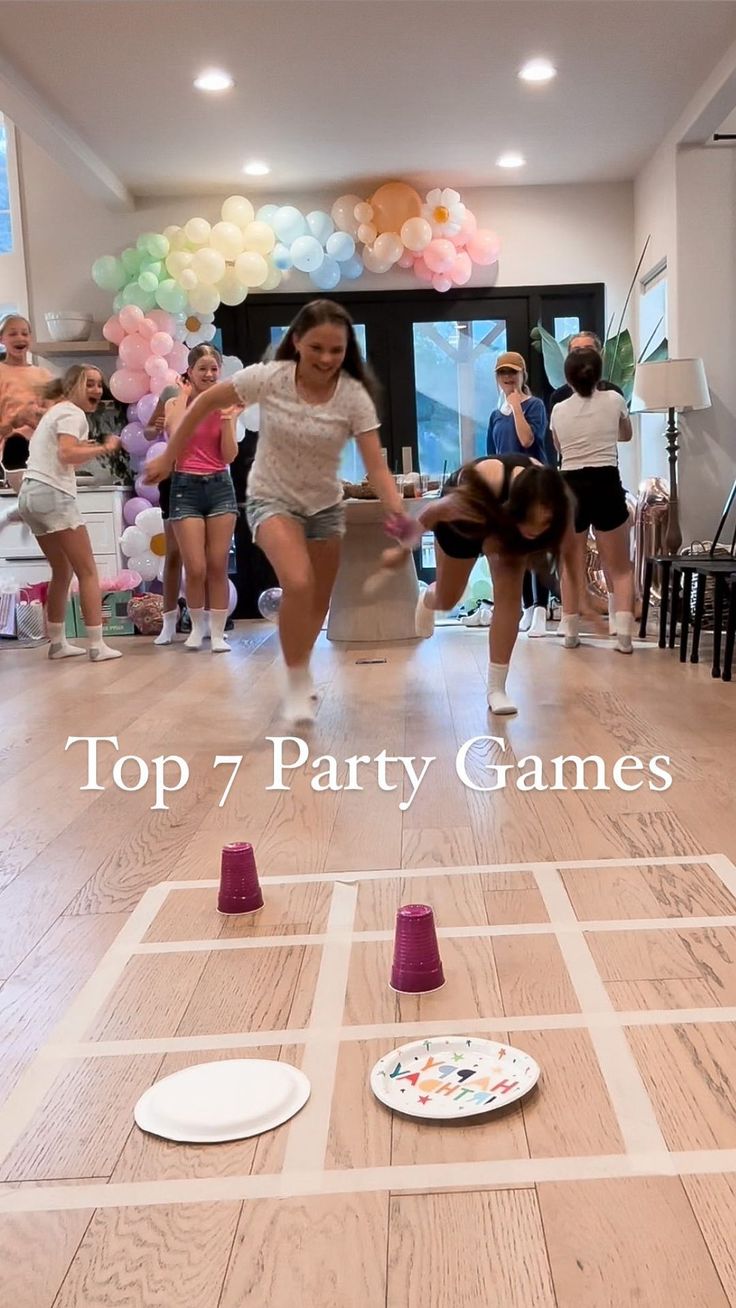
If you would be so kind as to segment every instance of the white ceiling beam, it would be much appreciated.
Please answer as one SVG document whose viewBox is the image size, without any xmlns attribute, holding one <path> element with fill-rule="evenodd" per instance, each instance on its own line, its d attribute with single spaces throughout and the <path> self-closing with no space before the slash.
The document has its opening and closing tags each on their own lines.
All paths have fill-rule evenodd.
<svg viewBox="0 0 736 1308">
<path fill-rule="evenodd" d="M 0 51 L 0 109 L 19 129 L 30 137 L 50 155 L 88 194 L 101 201 L 110 209 L 131 210 L 135 207 L 133 197 L 123 182 L 79 135 L 44 99 L 40 94 Z"/>
<path fill-rule="evenodd" d="M 736 43 L 728 49 L 698 93 L 691 102 L 681 123 L 678 144 L 687 145 L 702 145 L 708 142 L 736 107 Z"/>
</svg>

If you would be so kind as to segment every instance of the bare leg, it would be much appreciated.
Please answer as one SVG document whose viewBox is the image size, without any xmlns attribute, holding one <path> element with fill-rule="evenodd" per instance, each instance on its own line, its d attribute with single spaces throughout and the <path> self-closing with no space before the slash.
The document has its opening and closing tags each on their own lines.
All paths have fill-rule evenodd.
<svg viewBox="0 0 736 1308">
<path fill-rule="evenodd" d="M 332 593 L 340 562 L 342 544 L 341 537 L 336 535 L 323 540 L 308 540 L 306 544 L 314 579 L 314 589 L 312 615 L 314 634 L 312 645 L 316 642 L 323 625 L 330 603 Z"/>
<path fill-rule="evenodd" d="M 488 552 L 487 555 L 493 583 L 494 606 L 489 636 L 489 658 L 488 703 L 493 714 L 512 715 L 518 711 L 507 695 L 505 689 L 509 663 L 518 634 L 518 617 L 525 566 L 524 558 L 509 558 Z"/>
<path fill-rule="evenodd" d="M 420 597 L 416 611 L 416 633 L 419 638 L 429 638 L 434 630 L 435 613 L 449 611 L 459 602 L 465 590 L 476 559 L 455 559 L 444 552 L 435 540 L 436 579 Z"/>
<path fill-rule="evenodd" d="M 204 638 L 204 611 L 206 568 L 205 542 L 206 538 L 205 519 L 195 517 L 175 520 L 174 527 L 177 541 L 186 573 L 186 598 L 192 625 L 190 634 L 184 644 L 190 649 L 200 649 Z"/>
<path fill-rule="evenodd" d="M 62 550 L 78 580 L 82 612 L 89 639 L 89 658 L 96 663 L 120 657 L 122 653 L 106 645 L 102 637 L 102 615 L 99 580 L 90 540 L 86 527 L 80 526 L 39 538 L 39 543 L 45 552 L 53 535 L 52 552 L 58 548 Z"/>
<path fill-rule="evenodd" d="M 301 524 L 286 516 L 274 516 L 266 520 L 258 529 L 257 540 L 275 571 L 282 591 L 279 613 L 279 635 L 286 671 L 285 717 L 292 722 L 312 722 L 314 714 L 311 698 L 312 688 L 309 660 L 324 615 L 321 610 L 329 596 L 327 586 L 339 555 L 339 545 L 323 542 L 328 548 L 320 554 L 314 548 L 319 542 L 312 542 L 311 554 Z M 321 569 L 319 583 L 315 574 L 314 558 Z"/>
<path fill-rule="evenodd" d="M 226 652 L 230 649 L 224 634 L 227 617 L 228 595 L 227 566 L 232 535 L 236 518 L 234 514 L 224 514 L 207 518 L 205 522 L 206 534 L 206 557 L 207 579 L 206 592 L 211 598 L 212 607 L 210 611 L 211 629 L 211 652 Z"/>
<path fill-rule="evenodd" d="M 166 551 L 163 576 L 163 624 L 162 630 L 153 643 L 161 646 L 171 644 L 174 638 L 179 614 L 178 602 L 181 591 L 182 561 L 173 523 L 169 519 L 163 523 L 166 540 Z"/>
<path fill-rule="evenodd" d="M 612 580 L 615 608 L 616 649 L 623 653 L 631 653 L 634 622 L 634 581 L 633 568 L 630 557 L 630 525 L 628 521 L 610 532 L 595 531 L 602 563 Z"/>
<path fill-rule="evenodd" d="M 563 614 L 561 628 L 566 648 L 574 648 L 579 645 L 579 630 L 583 588 L 585 583 L 585 568 L 587 549 L 588 531 L 575 533 L 570 529 L 563 540 L 561 555 L 562 565 L 561 586 Z"/>
<path fill-rule="evenodd" d="M 64 533 L 60 532 L 47 534 L 38 538 L 38 544 L 51 566 L 52 574 L 48 589 L 46 605 L 46 620 L 49 643 L 49 658 L 54 660 L 85 654 L 84 648 L 70 643 L 67 639 L 65 629 L 65 619 L 70 587 L 73 575 L 73 569 L 60 538 Z"/>
</svg>

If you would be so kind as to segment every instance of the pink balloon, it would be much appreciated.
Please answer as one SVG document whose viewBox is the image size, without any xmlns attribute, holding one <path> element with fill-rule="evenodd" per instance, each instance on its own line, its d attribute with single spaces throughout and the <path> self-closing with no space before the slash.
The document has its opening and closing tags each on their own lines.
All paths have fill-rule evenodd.
<svg viewBox="0 0 736 1308">
<path fill-rule="evenodd" d="M 167 384 L 165 375 L 159 373 L 149 378 L 147 374 L 148 389 L 153 397 L 158 398 Z"/>
<path fill-rule="evenodd" d="M 175 334 L 175 325 L 174 320 L 170 314 L 160 309 L 153 309 L 147 315 L 147 319 L 155 324 L 155 331 L 167 333 L 173 337 Z"/>
<path fill-rule="evenodd" d="M 413 267 L 414 274 L 421 280 L 428 283 L 432 282 L 434 274 L 424 261 L 423 257 L 419 256 L 414 262 Z"/>
<path fill-rule="evenodd" d="M 118 316 L 120 324 L 126 333 L 134 333 L 138 331 L 139 325 L 143 322 L 144 316 L 143 312 L 137 305 L 126 305 L 120 311 Z"/>
<path fill-rule="evenodd" d="M 174 342 L 170 334 L 163 332 L 155 332 L 150 341 L 150 349 L 153 354 L 163 357 L 165 357 L 172 351 Z"/>
<path fill-rule="evenodd" d="M 466 246 L 467 252 L 473 262 L 483 266 L 487 266 L 497 262 L 500 250 L 500 243 L 496 234 L 488 229 L 480 229 L 471 237 Z"/>
<path fill-rule="evenodd" d="M 110 342 L 119 346 L 125 336 L 125 332 L 116 315 L 114 315 L 107 320 L 102 328 L 103 337 Z"/>
<path fill-rule="evenodd" d="M 422 253 L 427 267 L 435 273 L 445 273 L 452 267 L 456 254 L 456 250 L 452 242 L 445 238 L 434 238 Z"/>
<path fill-rule="evenodd" d="M 148 341 L 155 333 L 158 329 L 156 324 L 151 317 L 145 317 L 142 323 L 139 324 L 138 329 L 138 334 Z"/>
<path fill-rule="evenodd" d="M 134 488 L 137 496 L 147 501 L 149 505 L 159 505 L 159 491 L 158 486 L 145 484 L 141 474 L 135 478 Z"/>
<path fill-rule="evenodd" d="M 148 389 L 148 377 L 146 372 L 124 368 L 113 373 L 109 384 L 111 392 L 116 399 L 125 404 L 133 403 L 140 399 Z"/>
<path fill-rule="evenodd" d="M 404 269 L 410 269 L 414 266 L 416 255 L 411 251 L 405 250 L 397 262 L 397 266 Z"/>
<path fill-rule="evenodd" d="M 136 416 L 138 422 L 145 426 L 149 423 L 156 408 L 157 402 L 156 397 L 148 394 L 140 399 L 136 406 Z"/>
<path fill-rule="evenodd" d="M 151 355 L 146 361 L 144 366 L 146 371 L 150 377 L 166 376 L 168 370 L 168 366 L 166 360 L 156 355 Z"/>
<path fill-rule="evenodd" d="M 119 347 L 119 353 L 120 361 L 123 367 L 138 370 L 143 368 L 150 353 L 149 343 L 136 333 L 124 337 Z"/>
<path fill-rule="evenodd" d="M 466 209 L 459 232 L 449 238 L 457 248 L 461 248 L 467 245 L 468 240 L 474 235 L 477 229 L 477 219 L 470 209 Z"/>
<path fill-rule="evenodd" d="M 173 369 L 169 369 L 166 376 L 166 386 L 169 387 L 178 385 L 181 380 L 179 373 Z"/>
<path fill-rule="evenodd" d="M 179 374 L 183 374 L 186 370 L 188 366 L 188 347 L 180 342 L 175 342 L 171 351 L 168 356 L 168 362 L 171 368 Z"/>
<path fill-rule="evenodd" d="M 452 283 L 449 277 L 443 274 L 435 274 L 432 279 L 433 286 L 436 291 L 443 293 L 451 289 Z"/>
<path fill-rule="evenodd" d="M 449 275 L 455 285 L 465 285 L 469 280 L 472 274 L 472 263 L 469 255 L 464 251 L 457 254 L 451 269 Z"/>
<path fill-rule="evenodd" d="M 123 515 L 126 525 L 133 525 L 139 513 L 151 507 L 149 501 L 140 497 L 133 497 L 125 502 L 123 509 Z"/>
</svg>

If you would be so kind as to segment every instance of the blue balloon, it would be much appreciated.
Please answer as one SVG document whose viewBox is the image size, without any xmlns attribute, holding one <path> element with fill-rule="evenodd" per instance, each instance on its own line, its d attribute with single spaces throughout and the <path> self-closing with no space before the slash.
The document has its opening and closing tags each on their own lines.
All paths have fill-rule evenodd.
<svg viewBox="0 0 736 1308">
<path fill-rule="evenodd" d="M 310 233 L 324 246 L 326 242 L 335 230 L 334 223 L 329 215 L 323 211 L 316 210 L 307 214 L 306 220 Z"/>
<path fill-rule="evenodd" d="M 293 262 L 289 248 L 282 243 L 277 243 L 275 246 L 271 256 L 274 266 L 281 271 L 285 271 L 289 269 L 293 266 Z"/>
<path fill-rule="evenodd" d="M 299 237 L 307 234 L 308 230 L 306 220 L 300 211 L 293 206 L 281 206 L 273 217 L 271 225 L 278 239 L 289 246 Z"/>
<path fill-rule="evenodd" d="M 365 270 L 364 266 L 361 260 L 358 256 L 354 256 L 341 264 L 340 269 L 342 277 L 349 280 L 354 280 L 359 278 Z"/>
<path fill-rule="evenodd" d="M 339 283 L 341 275 L 341 268 L 337 261 L 326 254 L 320 267 L 310 274 L 311 283 L 319 290 L 326 291 L 334 289 Z"/>
<path fill-rule="evenodd" d="M 355 241 L 347 232 L 337 231 L 328 237 L 326 244 L 326 251 L 328 255 L 339 262 L 343 262 L 352 258 L 355 252 Z"/>
<path fill-rule="evenodd" d="M 279 206 L 274 204 L 267 204 L 259 208 L 256 213 L 256 220 L 272 225 L 273 219 L 278 211 Z"/>
<path fill-rule="evenodd" d="M 294 267 L 303 272 L 311 273 L 320 268 L 325 258 L 324 252 L 320 243 L 313 235 L 302 235 L 293 241 L 290 247 L 290 252 Z"/>
</svg>

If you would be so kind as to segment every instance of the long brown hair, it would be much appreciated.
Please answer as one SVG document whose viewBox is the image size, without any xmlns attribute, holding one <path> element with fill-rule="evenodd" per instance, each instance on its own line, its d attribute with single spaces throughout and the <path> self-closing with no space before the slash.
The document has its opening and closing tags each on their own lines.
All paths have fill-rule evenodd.
<svg viewBox="0 0 736 1308">
<path fill-rule="evenodd" d="M 299 357 L 294 338 L 303 336 L 310 329 L 327 323 L 343 327 L 346 333 L 347 342 L 345 356 L 340 368 L 361 383 L 376 404 L 379 399 L 379 385 L 371 369 L 362 358 L 352 319 L 346 310 L 336 302 L 322 299 L 308 302 L 299 312 L 291 323 L 272 357 L 278 360 L 295 360 Z"/>
<path fill-rule="evenodd" d="M 496 538 L 503 552 L 516 555 L 551 554 L 557 558 L 572 515 L 573 500 L 563 478 L 556 469 L 533 464 L 521 470 L 510 482 L 507 498 L 501 501 L 478 471 L 473 462 L 461 467 L 456 483 L 436 506 L 435 517 L 441 521 L 451 522 L 457 531 L 475 539 L 481 534 Z M 543 533 L 532 539 L 521 534 L 520 527 L 534 508 L 550 513 L 550 523 Z"/>
<path fill-rule="evenodd" d="M 101 370 L 93 365 L 84 363 L 72 365 L 61 378 L 55 378 L 41 387 L 41 397 L 45 400 L 54 403 L 66 399 L 77 405 L 86 393 L 86 383 L 87 375 L 91 372 L 97 373 L 102 380 Z"/>
</svg>

